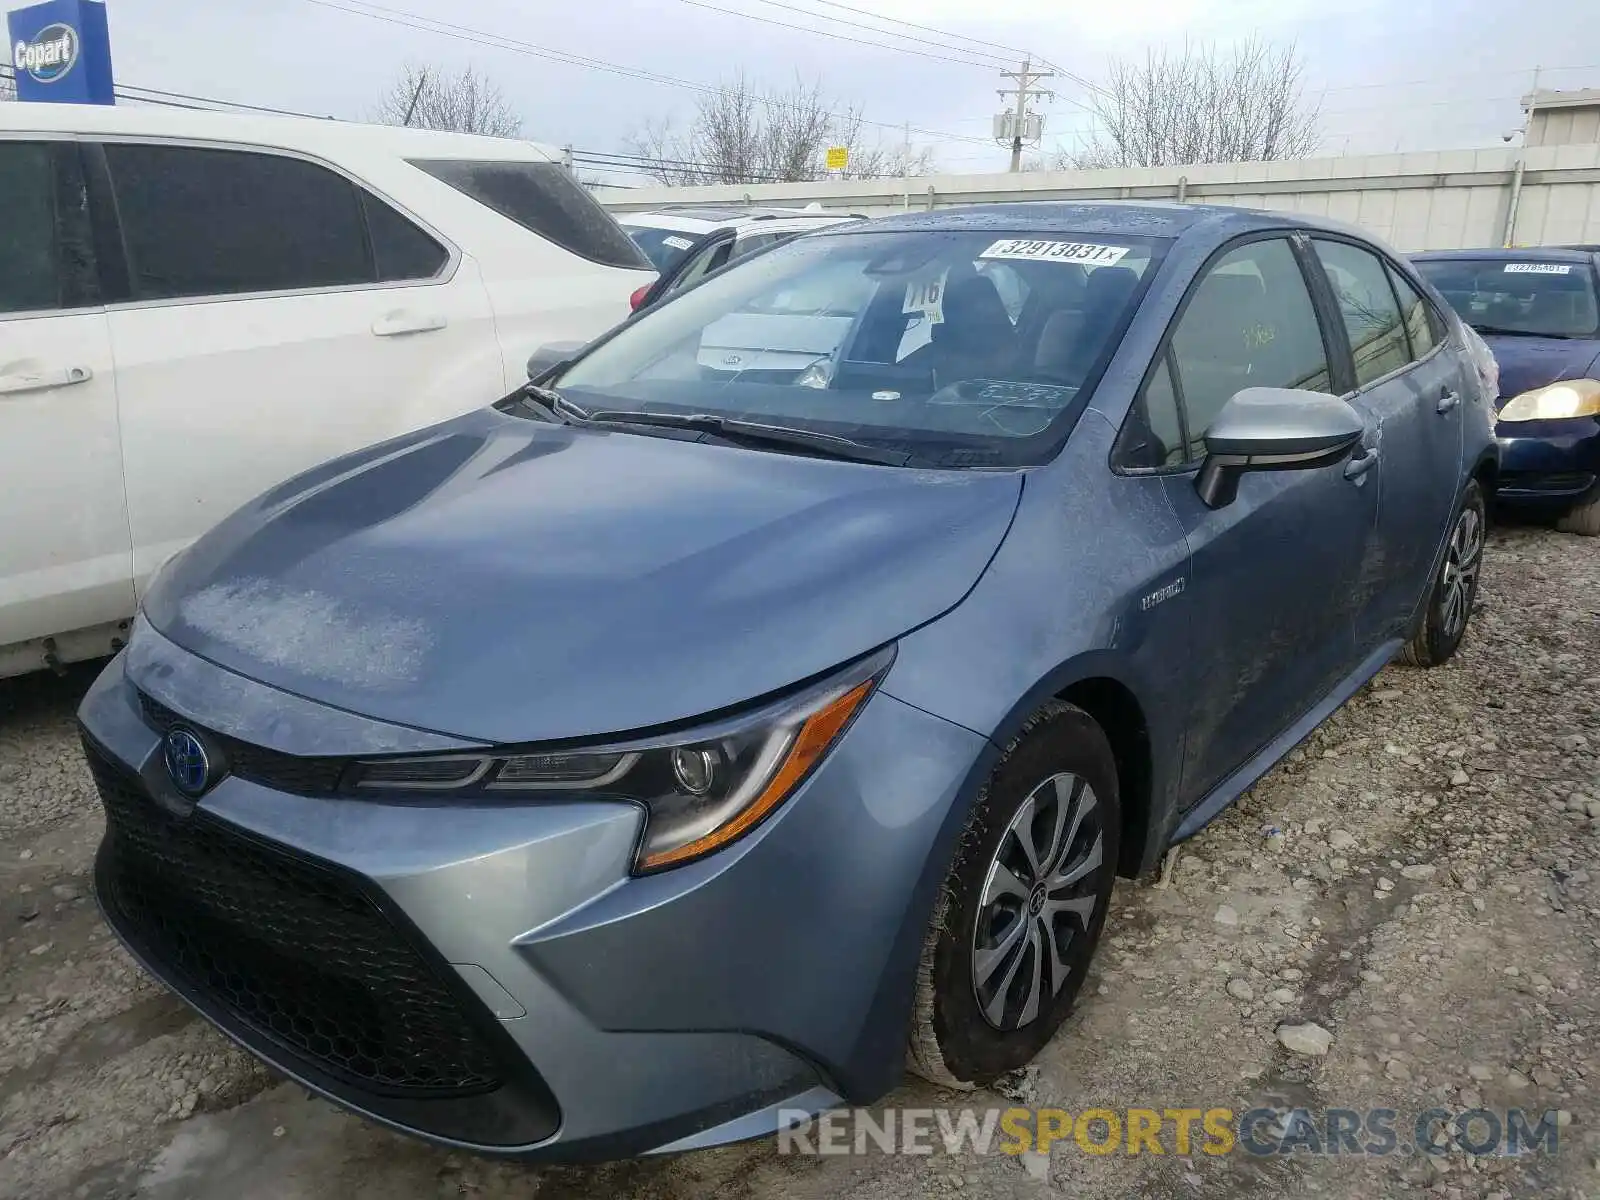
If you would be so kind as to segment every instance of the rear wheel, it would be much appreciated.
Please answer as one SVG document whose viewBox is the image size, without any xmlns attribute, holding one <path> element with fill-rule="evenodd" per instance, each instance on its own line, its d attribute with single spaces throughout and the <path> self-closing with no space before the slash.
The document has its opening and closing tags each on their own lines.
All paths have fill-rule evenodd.
<svg viewBox="0 0 1600 1200">
<path fill-rule="evenodd" d="M 1600 484 L 1596 484 L 1580 503 L 1566 513 L 1557 523 L 1557 528 L 1562 531 L 1587 536 L 1600 536 Z"/>
<path fill-rule="evenodd" d="M 1441 665 L 1453 656 L 1464 636 L 1478 590 L 1486 527 L 1486 504 L 1480 484 L 1475 481 L 1469 483 L 1461 501 L 1442 563 L 1429 595 L 1421 623 L 1401 653 L 1401 660 L 1413 666 L 1430 667 Z"/>
<path fill-rule="evenodd" d="M 1088 714 L 1071 705 L 1052 701 L 1035 715 L 1005 750 L 979 797 L 939 898 L 924 947 L 909 1047 L 910 1068 L 934 1083 L 963 1089 L 986 1084 L 1032 1060 L 1070 1012 L 1102 930 L 1115 877 L 1121 821 L 1116 763 L 1104 733 Z"/>
</svg>

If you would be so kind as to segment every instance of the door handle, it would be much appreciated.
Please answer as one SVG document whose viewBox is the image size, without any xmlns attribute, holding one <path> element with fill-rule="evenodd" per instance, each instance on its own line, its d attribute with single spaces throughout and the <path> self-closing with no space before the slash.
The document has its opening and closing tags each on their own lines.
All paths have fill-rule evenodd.
<svg viewBox="0 0 1600 1200">
<path fill-rule="evenodd" d="M 49 390 L 67 387 L 88 382 L 93 376 L 93 370 L 87 367 L 70 367 L 52 371 L 28 372 L 0 375 L 0 394 L 15 394 Z"/>
<path fill-rule="evenodd" d="M 1367 448 L 1360 457 L 1352 458 L 1345 468 L 1343 474 L 1347 480 L 1358 481 L 1377 465 L 1379 457 L 1378 451 L 1374 448 Z"/>
<path fill-rule="evenodd" d="M 374 335 L 384 337 L 435 331 L 447 327 L 447 321 L 445 317 L 433 314 L 420 314 L 402 311 L 386 314 L 374 321 L 371 330 Z"/>
<path fill-rule="evenodd" d="M 1436 404 L 1436 413 L 1441 414 L 1447 414 L 1458 406 L 1460 402 L 1460 393 L 1447 388 L 1442 391 Z"/>
</svg>

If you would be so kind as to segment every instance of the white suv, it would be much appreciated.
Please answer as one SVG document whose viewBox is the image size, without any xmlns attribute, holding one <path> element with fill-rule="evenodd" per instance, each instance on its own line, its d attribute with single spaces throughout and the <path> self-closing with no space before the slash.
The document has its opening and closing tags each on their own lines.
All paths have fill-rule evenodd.
<svg viewBox="0 0 1600 1200">
<path fill-rule="evenodd" d="M 492 403 L 521 382 L 529 354 L 544 342 L 590 340 L 628 315 L 630 293 L 654 278 L 645 257 L 548 149 L 524 142 L 329 121 L 16 102 L 0 105 L 0 676 L 111 652 L 151 572 L 214 522 L 275 483 L 328 458 Z"/>
</svg>

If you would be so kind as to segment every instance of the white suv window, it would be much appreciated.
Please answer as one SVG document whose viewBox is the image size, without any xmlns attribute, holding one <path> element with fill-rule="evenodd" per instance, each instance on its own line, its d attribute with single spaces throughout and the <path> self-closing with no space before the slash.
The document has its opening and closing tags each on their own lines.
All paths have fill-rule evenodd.
<svg viewBox="0 0 1600 1200">
<path fill-rule="evenodd" d="M 561 165 L 555 163 L 496 161 L 410 160 L 411 164 L 485 206 L 572 253 L 603 265 L 650 271 L 652 264 L 612 217 Z"/>
<path fill-rule="evenodd" d="M 75 144 L 0 140 L 0 314 L 34 312 L 79 307 L 97 302 L 82 180 Z"/>
<path fill-rule="evenodd" d="M 161 299 L 333 287 L 374 282 L 361 203 L 356 187 L 340 175 L 297 158 L 249 152 L 147 144 L 107 144 L 105 150 L 128 254 L 134 299 Z"/>
<path fill-rule="evenodd" d="M 412 220 L 334 171 L 297 158 L 277 154 L 164 145 L 112 143 L 104 147 L 127 249 L 134 299 L 164 299 L 299 290 L 429 279 L 439 274 L 449 261 L 449 251 Z"/>
<path fill-rule="evenodd" d="M 0 313 L 55 309 L 61 306 L 61 284 L 57 268 L 55 182 L 49 146 L 40 143 L 0 142 L 0 196 L 4 196 L 4 220 L 0 222 Z"/>
</svg>

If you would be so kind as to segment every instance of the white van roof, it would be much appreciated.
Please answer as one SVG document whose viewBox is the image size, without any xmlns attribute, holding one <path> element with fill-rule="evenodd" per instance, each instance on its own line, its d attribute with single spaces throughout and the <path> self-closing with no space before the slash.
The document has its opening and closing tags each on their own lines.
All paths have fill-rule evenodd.
<svg viewBox="0 0 1600 1200">
<path fill-rule="evenodd" d="M 556 149 L 531 141 L 314 118 L 144 107 L 41 103 L 0 103 L 0 133 L 41 133 L 168 138 L 265 146 L 336 157 L 342 152 L 385 153 L 400 157 L 502 161 L 561 161 Z"/>
</svg>

